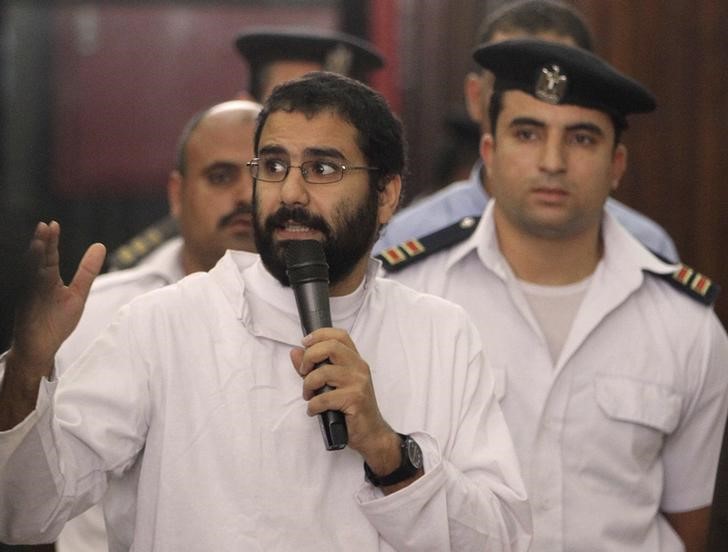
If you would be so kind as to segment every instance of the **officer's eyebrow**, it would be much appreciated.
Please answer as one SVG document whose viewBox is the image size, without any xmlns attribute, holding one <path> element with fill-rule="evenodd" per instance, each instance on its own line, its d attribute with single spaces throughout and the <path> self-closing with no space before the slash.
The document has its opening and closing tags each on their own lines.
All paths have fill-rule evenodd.
<svg viewBox="0 0 728 552">
<path fill-rule="evenodd" d="M 565 129 L 570 132 L 575 131 L 586 131 L 600 136 L 604 136 L 604 130 L 598 125 L 594 123 L 586 121 L 575 123 L 566 126 Z M 530 117 L 516 117 L 510 122 L 509 127 L 527 126 L 531 126 L 539 128 L 544 128 L 548 125 L 544 121 Z"/>
</svg>

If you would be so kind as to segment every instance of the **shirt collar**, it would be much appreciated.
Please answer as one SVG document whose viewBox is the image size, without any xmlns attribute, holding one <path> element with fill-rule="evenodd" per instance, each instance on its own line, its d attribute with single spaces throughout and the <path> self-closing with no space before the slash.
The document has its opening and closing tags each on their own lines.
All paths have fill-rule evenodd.
<svg viewBox="0 0 728 552">
<path fill-rule="evenodd" d="M 649 251 L 620 224 L 615 217 L 603 209 L 602 236 L 605 245 L 603 263 L 610 274 L 631 274 L 641 281 L 642 271 L 663 274 L 668 274 L 677 270 L 677 265 L 662 260 Z M 493 214 L 494 208 L 494 200 L 490 199 L 476 229 L 472 236 L 451 250 L 446 267 L 448 269 L 470 254 L 477 254 L 484 266 L 495 272 L 500 277 L 505 279 L 510 272 L 510 268 L 499 247 Z"/>
<path fill-rule="evenodd" d="M 219 285 L 241 322 L 254 334 L 291 344 L 298 344 L 302 336 L 299 317 L 292 288 L 281 285 L 267 270 L 258 255 L 240 251 L 228 251 L 225 255 L 210 272 Z M 361 285 L 352 293 L 345 296 L 330 298 L 331 315 L 335 327 L 337 320 L 350 319 L 354 318 L 366 300 L 380 264 L 378 260 L 369 259 L 366 275 Z"/>
<path fill-rule="evenodd" d="M 602 226 L 602 237 L 604 241 L 604 262 L 608 267 L 612 267 L 615 271 L 635 269 L 661 274 L 670 274 L 678 268 L 676 264 L 663 260 L 650 251 L 635 238 L 615 217 L 605 210 L 603 215 Z"/>
<path fill-rule="evenodd" d="M 446 264 L 446 270 L 459 262 L 468 255 L 477 254 L 483 264 L 503 278 L 510 272 L 508 265 L 499 248 L 493 215 L 494 200 L 489 200 L 482 216 L 473 234 L 467 239 L 453 248 Z"/>
</svg>

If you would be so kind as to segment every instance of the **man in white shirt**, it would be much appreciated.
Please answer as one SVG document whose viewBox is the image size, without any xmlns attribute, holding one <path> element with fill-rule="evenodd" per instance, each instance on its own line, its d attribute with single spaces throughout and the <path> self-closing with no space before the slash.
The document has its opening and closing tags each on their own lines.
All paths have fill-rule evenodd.
<svg viewBox="0 0 728 552">
<path fill-rule="evenodd" d="M 321 73 L 280 86 L 267 102 L 255 133 L 256 158 L 248 164 L 254 177 L 254 228 L 259 256 L 230 250 L 210 272 L 199 272 L 124 306 L 111 326 L 58 381 L 52 377 L 55 352 L 78 318 L 88 286 L 103 262 L 103 245 L 91 246 L 68 288 L 57 274 L 58 224 L 39 224 L 32 248 L 40 262 L 34 292 L 21 311 L 12 347 L 5 358 L 0 400 L 0 538 L 11 541 L 52 539 L 68 517 L 104 495 L 115 550 L 414 550 L 526 550 L 530 542 L 530 516 L 510 438 L 493 392 L 494 377 L 485 364 L 477 332 L 460 307 L 376 277 L 378 265 L 368 257 L 380 226 L 387 222 L 397 206 L 405 160 L 401 127 L 380 95 L 347 77 Z M 328 259 L 333 327 L 318 329 L 300 340 L 300 324 L 283 257 L 289 242 L 303 239 L 319 240 Z M 316 418 L 324 410 L 344 413 L 349 447 L 334 452 L 324 450 Z M 115 475 L 107 491 L 107 475 Z"/>
<path fill-rule="evenodd" d="M 517 40 L 484 46 L 474 54 L 477 61 L 497 76 L 490 108 L 492 132 L 480 146 L 493 196 L 478 225 L 472 218 L 427 240 L 408 242 L 401 255 L 387 257 L 392 277 L 417 289 L 437 294 L 463 306 L 475 321 L 497 374 L 496 391 L 514 440 L 532 507 L 534 527 L 533 550 L 646 551 L 704 550 L 711 498 L 727 405 L 728 369 L 728 339 L 710 305 L 718 291 L 709 279 L 688 268 L 662 262 L 635 240 L 603 206 L 611 190 L 617 187 L 626 166 L 627 150 L 619 139 L 629 113 L 652 111 L 655 104 L 650 92 L 584 50 L 541 41 Z"/>
</svg>

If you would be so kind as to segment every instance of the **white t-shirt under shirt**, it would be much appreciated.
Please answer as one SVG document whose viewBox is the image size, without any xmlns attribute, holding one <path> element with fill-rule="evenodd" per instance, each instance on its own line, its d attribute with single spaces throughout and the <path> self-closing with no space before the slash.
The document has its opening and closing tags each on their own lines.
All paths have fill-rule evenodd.
<svg viewBox="0 0 728 552">
<path fill-rule="evenodd" d="M 576 283 L 560 286 L 539 285 L 521 280 L 517 280 L 531 309 L 533 314 L 540 326 L 548 346 L 552 360 L 556 363 L 566 340 L 578 310 L 586 293 L 591 281 L 591 276 Z"/>
</svg>

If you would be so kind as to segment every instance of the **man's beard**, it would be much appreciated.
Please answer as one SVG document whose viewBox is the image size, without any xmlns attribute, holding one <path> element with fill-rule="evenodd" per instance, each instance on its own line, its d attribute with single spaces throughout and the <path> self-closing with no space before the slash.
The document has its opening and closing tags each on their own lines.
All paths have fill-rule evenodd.
<svg viewBox="0 0 728 552">
<path fill-rule="evenodd" d="M 320 216 L 309 212 L 306 208 L 299 206 L 290 207 L 282 206 L 261 224 L 256 197 L 257 185 L 254 189 L 253 208 L 254 236 L 256 247 L 267 270 L 284 286 L 290 286 L 286 270 L 284 247 L 288 240 L 275 243 L 273 237 L 276 228 L 282 228 L 291 221 L 323 233 L 322 244 L 329 268 L 329 283 L 334 285 L 342 281 L 351 273 L 358 262 L 368 254 L 378 234 L 378 200 L 379 192 L 371 186 L 367 198 L 352 211 L 347 209 L 347 205 L 340 205 L 334 214 L 333 227 Z"/>
</svg>

